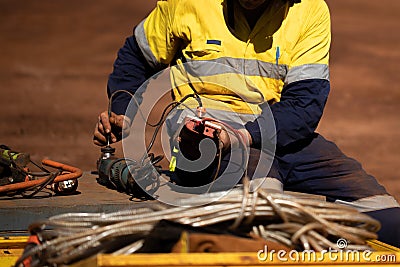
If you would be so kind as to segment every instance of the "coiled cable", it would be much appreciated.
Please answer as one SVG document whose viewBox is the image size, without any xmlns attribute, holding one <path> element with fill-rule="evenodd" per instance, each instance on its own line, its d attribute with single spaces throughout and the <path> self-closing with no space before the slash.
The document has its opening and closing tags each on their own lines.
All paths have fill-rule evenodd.
<svg viewBox="0 0 400 267">
<path fill-rule="evenodd" d="M 340 238 L 344 238 L 349 242 L 346 249 L 353 250 L 362 250 L 371 249 L 365 241 L 377 238 L 376 233 L 379 229 L 380 225 L 378 221 L 354 209 L 337 204 L 315 199 L 296 198 L 290 195 L 272 193 L 268 193 L 260 189 L 254 192 L 237 188 L 223 196 L 223 192 L 218 192 L 201 195 L 181 201 L 182 206 L 172 207 L 166 205 L 145 203 L 136 209 L 120 211 L 113 213 L 69 213 L 52 217 L 45 221 L 31 224 L 30 231 L 45 237 L 47 231 L 51 231 L 50 239 L 26 252 L 17 263 L 30 256 L 40 257 L 40 264 L 64 264 L 73 262 L 103 250 L 110 242 L 123 236 L 129 236 L 134 237 L 126 250 L 131 254 L 134 250 L 129 246 L 145 237 L 156 223 L 162 220 L 169 220 L 197 227 L 212 225 L 224 222 L 228 222 L 239 231 L 245 226 L 251 226 L 251 233 L 267 240 L 272 240 L 298 250 L 311 249 L 317 251 L 321 251 L 328 248 L 339 249 L 335 242 Z M 209 204 L 209 200 L 216 200 Z M 201 203 L 205 205 L 193 206 Z M 134 247 L 139 247 L 137 242 Z"/>
</svg>

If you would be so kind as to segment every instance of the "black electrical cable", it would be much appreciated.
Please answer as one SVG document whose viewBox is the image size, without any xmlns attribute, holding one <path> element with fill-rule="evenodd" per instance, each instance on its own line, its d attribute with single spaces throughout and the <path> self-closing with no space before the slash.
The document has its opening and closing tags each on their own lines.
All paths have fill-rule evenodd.
<svg viewBox="0 0 400 267">
<path fill-rule="evenodd" d="M 171 102 L 176 104 L 174 106 L 174 107 L 166 113 L 164 117 L 156 127 L 151 140 L 149 144 L 146 149 L 147 153 L 150 151 L 153 146 L 157 135 L 161 127 L 165 121 L 165 120 L 172 110 L 178 106 L 183 104 L 189 97 L 194 97 L 195 99 L 195 95 L 194 94 L 191 94 L 187 95 L 179 101 Z M 163 113 L 164 115 L 164 112 Z"/>
<path fill-rule="evenodd" d="M 170 112 L 170 110 L 167 114 L 168 107 L 169 109 L 172 105 L 172 110 L 174 109 L 176 104 L 175 102 L 172 102 L 168 104 L 167 107 L 165 107 L 162 113 L 158 122 L 154 124 L 151 124 L 146 121 L 146 124 L 151 127 L 156 127 L 161 124 L 162 124 L 164 120 L 164 116 L 168 115 Z"/>
<path fill-rule="evenodd" d="M 139 113 L 143 120 L 148 126 L 156 128 L 154 132 L 150 142 L 146 149 L 146 153 L 149 153 L 150 150 L 153 146 L 157 135 L 160 129 L 168 115 L 178 106 L 184 104 L 182 103 L 188 99 L 188 98 L 192 97 L 196 99 L 200 107 L 202 107 L 202 103 L 200 97 L 197 92 L 193 87 L 194 86 L 190 84 L 192 89 L 194 92 L 194 94 L 190 94 L 183 97 L 182 99 L 178 101 L 174 101 L 168 104 L 164 109 L 158 122 L 154 124 L 150 124 L 145 117 L 140 108 L 134 96 L 134 94 L 127 90 L 120 90 L 116 91 L 110 96 L 108 106 L 108 114 L 109 118 L 111 115 L 111 111 L 112 101 L 115 95 L 121 93 L 126 93 L 131 96 L 131 97 L 135 102 L 138 107 L 138 109 Z M 169 110 L 167 109 L 172 108 Z"/>
<path fill-rule="evenodd" d="M 130 95 L 135 102 L 138 107 L 139 114 L 147 125 L 151 127 L 155 127 L 155 129 L 151 139 L 147 147 L 145 153 L 140 161 L 140 168 L 145 169 L 151 167 L 155 167 L 154 165 L 158 162 L 162 160 L 163 156 L 158 156 L 158 161 L 154 163 L 154 155 L 151 153 L 149 153 L 152 148 L 154 144 L 159 131 L 164 123 L 169 114 L 177 107 L 180 105 L 183 105 L 187 107 L 184 103 L 189 97 L 193 97 L 198 103 L 200 109 L 203 105 L 200 96 L 196 90 L 191 82 L 188 83 L 194 94 L 185 95 L 182 99 L 178 101 L 174 101 L 170 103 L 164 108 L 159 120 L 159 121 L 154 124 L 150 124 L 145 117 L 140 108 L 139 105 L 134 96 L 134 94 L 126 90 L 120 90 L 116 91 L 110 96 L 109 101 L 108 108 L 108 112 L 109 118 L 111 115 L 111 107 L 114 96 L 119 93 L 126 93 Z M 210 190 L 216 179 L 217 179 L 221 164 L 222 158 L 222 152 L 221 141 L 218 148 L 218 161 L 217 168 L 213 177 L 209 190 Z M 243 146 L 243 151 L 247 150 L 246 149 L 246 144 L 244 144 L 243 137 L 228 125 L 218 120 L 212 119 L 210 120 L 220 123 L 228 128 L 230 128 L 239 141 L 240 145 Z M 146 179 L 151 175 L 152 169 L 150 168 L 150 171 L 141 178 Z M 146 158 L 151 158 L 147 164 L 144 163 Z M 116 187 L 115 183 L 113 181 L 112 184 Z M 123 169 L 119 172 L 122 173 Z M 244 168 L 246 173 L 246 168 Z M 111 173 L 109 173 L 110 178 Z"/>
<path fill-rule="evenodd" d="M 54 182 L 54 179 L 62 172 L 59 170 L 55 172 L 51 172 L 42 166 L 31 160 L 28 161 L 39 169 L 43 172 L 31 172 L 26 170 L 17 164 L 11 154 L 12 153 L 17 153 L 19 152 L 14 152 L 7 146 L 2 145 L 2 148 L 6 148 L 9 150 L 8 155 L 12 167 L 16 169 L 31 180 L 35 180 L 36 178 L 48 176 L 45 180 L 43 177 L 43 180 L 40 184 L 12 192 L 10 192 L 6 195 L 10 196 L 14 196 L 19 194 L 25 198 L 31 198 L 37 194 L 41 191 L 48 185 Z M 25 194 L 28 192 L 33 190 L 33 192 L 29 194 Z"/>
<path fill-rule="evenodd" d="M 141 159 L 139 165 L 136 161 L 124 158 L 116 159 L 109 168 L 107 174 L 108 180 L 113 187 L 120 190 L 123 189 L 126 193 L 130 194 L 137 191 L 135 185 L 138 182 L 151 179 L 151 184 L 153 188 L 159 187 L 160 182 L 158 178 L 154 176 L 154 169 L 159 172 L 162 167 L 155 165 L 164 158 L 162 155 L 155 157 L 153 153 L 150 153 L 160 129 L 163 125 L 168 116 L 174 109 L 180 105 L 186 106 L 183 102 L 192 97 L 196 99 L 201 107 L 202 103 L 200 97 L 194 89 L 195 94 L 190 94 L 185 96 L 179 101 L 174 101 L 170 103 L 164 108 L 159 120 L 154 124 L 149 123 L 142 112 L 139 104 L 135 98 L 134 94 L 126 90 L 120 90 L 116 91 L 110 96 L 108 106 L 108 116 L 111 117 L 111 108 L 114 96 L 120 93 L 127 93 L 135 102 L 138 108 L 139 113 L 146 125 L 155 128 L 154 132 L 144 154 Z M 123 173 L 126 173 L 126 168 L 130 168 L 128 170 L 132 177 L 127 177 L 126 186 L 122 180 Z M 114 168 L 119 173 L 111 173 Z M 109 136 L 107 136 L 107 145 L 109 145 Z M 133 177 L 134 181 L 130 181 Z"/>
<path fill-rule="evenodd" d="M 31 188 L 26 189 L 20 194 L 25 198 L 31 198 L 41 191 L 48 185 L 54 182 L 55 178 L 62 172 L 59 170 L 53 173 L 50 173 L 49 177 L 44 181 L 42 183 Z M 33 192 L 27 195 L 25 195 L 26 190 L 27 191 L 32 190 L 32 188 L 36 188 Z"/>
<path fill-rule="evenodd" d="M 50 173 L 51 172 L 42 166 L 33 161 L 30 161 L 30 162 L 44 172 Z"/>
</svg>

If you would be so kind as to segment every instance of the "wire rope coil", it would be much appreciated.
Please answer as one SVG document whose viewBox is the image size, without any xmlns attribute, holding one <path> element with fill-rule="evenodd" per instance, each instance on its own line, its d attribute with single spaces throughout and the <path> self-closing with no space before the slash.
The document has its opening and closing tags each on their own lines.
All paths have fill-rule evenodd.
<svg viewBox="0 0 400 267">
<path fill-rule="evenodd" d="M 29 228 L 31 232 L 39 235 L 43 239 L 41 244 L 25 252 L 17 263 L 21 262 L 28 257 L 34 256 L 39 257 L 41 266 L 46 264 L 55 265 L 73 262 L 103 251 L 112 240 L 116 240 L 121 237 L 132 236 L 134 241 L 127 245 L 125 249 L 119 249 L 118 255 L 124 251 L 131 253 L 140 248 L 141 240 L 149 233 L 154 225 L 161 220 L 169 220 L 196 227 L 207 226 L 230 221 L 231 228 L 251 227 L 252 231 L 247 234 L 278 242 L 298 250 L 308 250 L 321 251 L 325 249 L 340 249 L 336 243 L 337 239 L 344 238 L 348 243 L 347 250 L 364 250 L 371 249 L 365 241 L 376 238 L 380 225 L 378 221 L 349 207 L 316 199 L 297 198 L 290 195 L 274 193 L 268 193 L 262 189 L 252 192 L 240 188 L 236 188 L 227 193 L 215 192 L 181 200 L 182 206 L 172 207 L 158 203 L 146 203 L 138 204 L 136 209 L 123 210 L 111 213 L 70 213 L 54 216 L 45 221 L 33 223 Z M 207 203 L 212 199 L 213 203 L 196 206 L 202 203 Z"/>
</svg>

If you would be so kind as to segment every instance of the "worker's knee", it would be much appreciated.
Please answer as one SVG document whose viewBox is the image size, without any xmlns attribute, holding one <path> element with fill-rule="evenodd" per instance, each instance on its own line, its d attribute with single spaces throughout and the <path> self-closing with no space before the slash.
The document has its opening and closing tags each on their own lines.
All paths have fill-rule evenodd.
<svg viewBox="0 0 400 267">
<path fill-rule="evenodd" d="M 391 208 L 373 211 L 367 212 L 364 213 L 378 220 L 381 224 L 381 228 L 378 232 L 378 240 L 393 246 L 400 247 L 400 208 Z"/>
</svg>

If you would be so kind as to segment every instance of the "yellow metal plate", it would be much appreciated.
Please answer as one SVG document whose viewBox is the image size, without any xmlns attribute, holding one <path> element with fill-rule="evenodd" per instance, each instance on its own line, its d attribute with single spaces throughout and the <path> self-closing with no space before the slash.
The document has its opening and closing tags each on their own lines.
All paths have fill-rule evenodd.
<svg viewBox="0 0 400 267">
<path fill-rule="evenodd" d="M 362 251 L 358 254 L 342 252 L 320 253 L 308 253 L 302 254 L 301 252 L 289 254 L 280 254 L 277 252 L 265 254 L 256 252 L 252 253 L 173 253 L 159 254 L 138 254 L 119 256 L 100 254 L 72 265 L 74 267 L 131 267 L 135 266 L 139 267 L 150 266 L 202 266 L 275 266 L 280 265 L 301 266 L 325 266 L 329 265 L 342 266 L 399 266 L 400 262 L 400 249 L 394 247 L 378 241 L 370 241 L 369 243 L 376 252 L 370 252 L 364 255 Z M 17 259 L 22 253 L 27 240 L 26 236 L 22 237 L 0 237 L 0 267 L 6 267 L 13 266 Z"/>
<path fill-rule="evenodd" d="M 339 255 L 315 253 L 316 260 L 307 258 L 296 260 L 291 260 L 283 261 L 274 256 L 272 260 L 268 260 L 269 254 L 266 261 L 260 260 L 256 253 L 200 253 L 178 254 L 138 254 L 123 256 L 99 255 L 94 258 L 88 259 L 73 265 L 73 267 L 123 267 L 166 266 L 248 266 L 277 266 L 281 265 L 300 266 L 325 266 L 329 265 L 342 266 L 399 266 L 400 262 L 400 252 L 373 252 L 368 255 L 368 260 L 361 258 L 359 260 L 349 255 L 347 259 L 345 255 L 341 260 Z M 331 258 L 337 258 L 334 260 Z"/>
</svg>

